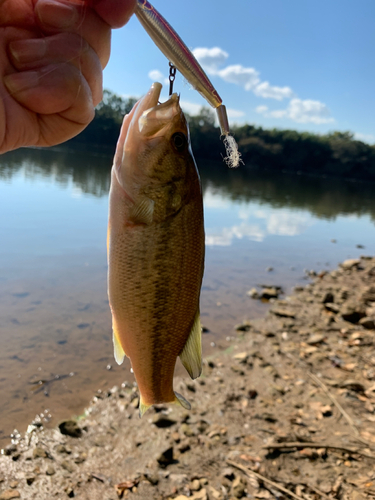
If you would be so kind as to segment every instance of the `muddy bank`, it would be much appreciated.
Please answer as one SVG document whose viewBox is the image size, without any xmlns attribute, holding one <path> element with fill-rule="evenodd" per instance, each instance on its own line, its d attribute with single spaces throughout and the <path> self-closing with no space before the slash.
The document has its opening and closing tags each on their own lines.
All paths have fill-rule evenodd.
<svg viewBox="0 0 375 500">
<path fill-rule="evenodd" d="M 337 270 L 316 276 L 313 284 L 297 288 L 293 295 L 284 300 L 274 299 L 266 318 L 238 325 L 231 347 L 206 359 L 202 377 L 193 383 L 186 377 L 175 378 L 175 386 L 192 404 L 191 412 L 175 407 L 152 409 L 140 421 L 137 409 L 138 397 L 136 388 L 127 383 L 96 394 L 84 418 L 47 431 L 34 421 L 25 436 L 14 436 L 14 442 L 4 449 L 0 458 L 0 499 L 37 499 L 64 498 L 114 500 L 118 498 L 200 500 L 247 498 L 275 498 L 363 500 L 375 497 L 375 258 L 345 261 Z"/>
</svg>

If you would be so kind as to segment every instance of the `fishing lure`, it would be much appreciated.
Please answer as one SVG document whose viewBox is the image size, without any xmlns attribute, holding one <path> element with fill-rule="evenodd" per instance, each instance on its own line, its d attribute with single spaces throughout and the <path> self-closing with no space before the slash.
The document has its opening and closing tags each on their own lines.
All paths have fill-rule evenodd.
<svg viewBox="0 0 375 500">
<path fill-rule="evenodd" d="M 227 152 L 226 163 L 231 167 L 236 167 L 242 162 L 235 140 L 230 134 L 228 119 L 225 105 L 222 104 L 222 100 L 206 74 L 193 54 L 173 28 L 155 8 L 146 0 L 137 0 L 135 13 L 138 19 L 146 31 L 157 46 L 168 59 L 181 73 L 190 84 L 197 90 L 216 111 L 224 144 Z"/>
</svg>

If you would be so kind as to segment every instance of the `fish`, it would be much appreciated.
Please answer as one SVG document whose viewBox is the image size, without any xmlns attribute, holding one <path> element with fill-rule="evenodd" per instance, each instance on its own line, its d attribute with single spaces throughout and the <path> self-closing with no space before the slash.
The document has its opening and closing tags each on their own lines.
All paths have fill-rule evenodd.
<svg viewBox="0 0 375 500">
<path fill-rule="evenodd" d="M 141 416 L 154 404 L 176 403 L 190 410 L 190 404 L 184 397 L 173 390 L 173 376 L 178 356 L 192 379 L 197 378 L 202 369 L 201 325 L 199 312 L 200 292 L 204 269 L 205 240 L 201 183 L 191 148 L 188 126 L 176 93 L 163 103 L 158 103 L 162 85 L 156 82 L 145 95 L 124 118 L 113 162 L 109 200 L 108 246 L 108 294 L 112 317 L 114 356 L 119 365 L 126 355 L 130 360 L 140 395 L 139 411 Z"/>
</svg>

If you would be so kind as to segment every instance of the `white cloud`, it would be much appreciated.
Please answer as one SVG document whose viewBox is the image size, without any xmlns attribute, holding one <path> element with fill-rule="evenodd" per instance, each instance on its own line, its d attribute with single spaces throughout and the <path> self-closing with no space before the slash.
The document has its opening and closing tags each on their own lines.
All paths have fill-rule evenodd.
<svg viewBox="0 0 375 500">
<path fill-rule="evenodd" d="M 259 72 L 253 68 L 247 68 L 241 65 L 230 65 L 216 73 L 224 80 L 228 82 L 236 84 L 245 88 L 245 90 L 253 90 L 260 82 L 259 76 Z"/>
<path fill-rule="evenodd" d="M 291 88 L 286 86 L 284 87 L 271 86 L 268 81 L 264 81 L 256 86 L 253 92 L 258 96 L 265 98 L 272 98 L 278 100 L 282 100 L 285 98 L 289 98 L 293 97 L 293 92 Z"/>
<path fill-rule="evenodd" d="M 375 144 L 375 135 L 373 134 L 369 134 L 355 133 L 354 136 L 355 139 L 369 144 Z"/>
<path fill-rule="evenodd" d="M 152 70 L 148 73 L 148 77 L 154 82 L 161 82 L 165 84 L 169 84 L 169 79 L 164 76 L 162 72 L 156 69 L 153 70 Z"/>
<path fill-rule="evenodd" d="M 198 104 L 194 103 L 184 100 L 180 100 L 180 103 L 182 110 L 192 116 L 195 116 L 199 114 L 202 108 L 202 104 Z M 231 109 L 233 108 L 227 108 L 227 113 L 228 117 L 230 120 L 238 118 L 241 118 L 245 116 L 245 112 L 241 110 Z M 210 108 L 210 109 L 214 112 L 213 108 Z"/>
<path fill-rule="evenodd" d="M 218 47 L 208 48 L 202 47 L 198 47 L 193 50 L 193 54 L 204 69 L 207 73 L 212 74 L 216 74 L 218 67 L 224 63 L 228 57 L 228 53 Z"/>
<path fill-rule="evenodd" d="M 182 100 L 180 100 L 180 105 L 183 111 L 191 115 L 192 116 L 198 115 L 201 109 L 202 109 L 202 105 L 200 104 L 196 104 L 188 101 Z"/>
<path fill-rule="evenodd" d="M 244 112 L 240 110 L 236 110 L 231 108 L 228 108 L 226 109 L 229 120 L 230 119 L 240 118 L 245 116 L 245 112 Z"/>
<path fill-rule="evenodd" d="M 255 108 L 255 111 L 259 114 L 267 115 L 265 114 L 267 114 L 269 109 L 268 106 L 264 105 L 260 105 Z"/>
<path fill-rule="evenodd" d="M 298 98 L 293 98 L 285 110 L 276 110 L 270 111 L 267 106 L 258 106 L 255 110 L 256 112 L 265 116 L 265 117 L 280 118 L 288 118 L 298 123 L 316 123 L 314 124 L 330 123 L 334 121 L 327 106 L 319 101 L 309 100 L 302 100 Z"/>
<path fill-rule="evenodd" d="M 325 104 L 318 101 L 310 100 L 303 100 L 295 98 L 290 101 L 288 108 L 288 116 L 294 121 L 301 123 L 313 123 L 317 124 L 328 123 L 332 122 L 335 120 L 330 116 L 330 112 L 328 108 Z"/>
<path fill-rule="evenodd" d="M 193 53 L 206 72 L 211 75 L 216 76 L 227 82 L 243 87 L 247 91 L 252 91 L 256 96 L 267 99 L 274 99 L 280 101 L 284 99 L 290 99 L 288 106 L 284 109 L 271 110 L 266 106 L 257 106 L 256 112 L 265 116 L 278 119 L 287 118 L 298 123 L 307 123 L 322 124 L 335 122 L 328 108 L 323 102 L 308 99 L 304 100 L 297 98 L 289 86 L 280 87 L 271 85 L 268 81 L 261 80 L 259 71 L 252 67 L 247 67 L 240 64 L 229 65 L 221 69 L 218 68 L 223 65 L 229 57 L 228 53 L 219 47 L 198 47 L 193 50 Z M 200 105 L 181 100 L 182 109 L 192 115 L 197 115 L 201 109 Z M 151 70 L 148 75 L 153 80 L 161 81 L 166 84 L 170 83 L 160 70 Z M 244 117 L 245 113 L 240 110 L 227 109 L 228 116 L 233 120 Z M 357 139 L 372 143 L 375 142 L 375 136 L 370 135 L 356 134 Z"/>
</svg>

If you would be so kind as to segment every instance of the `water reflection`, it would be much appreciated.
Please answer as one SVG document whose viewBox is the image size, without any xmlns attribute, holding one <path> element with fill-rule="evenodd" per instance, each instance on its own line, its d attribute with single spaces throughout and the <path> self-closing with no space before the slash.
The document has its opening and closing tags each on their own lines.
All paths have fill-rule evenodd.
<svg viewBox="0 0 375 500">
<path fill-rule="evenodd" d="M 375 198 L 373 194 L 375 186 L 371 183 L 351 182 L 338 179 L 296 175 L 292 174 L 240 169 L 230 170 L 221 162 L 198 161 L 206 205 L 210 207 L 212 203 L 223 203 L 218 196 L 227 204 L 231 201 L 242 202 L 254 202 L 268 205 L 275 208 L 294 208 L 303 209 L 320 218 L 333 219 L 339 215 L 355 214 L 359 216 L 367 214 L 375 221 Z M 106 154 L 94 154 L 90 151 L 76 151 L 55 148 L 50 150 L 34 149 L 22 149 L 3 155 L 0 160 L 0 179 L 10 181 L 20 170 L 29 181 L 38 176 L 48 177 L 61 186 L 66 187 L 71 180 L 76 188 L 75 195 L 90 194 L 96 197 L 108 196 L 110 182 L 111 155 Z M 278 222 L 269 222 L 277 227 Z"/>
<path fill-rule="evenodd" d="M 92 154 L 90 151 L 74 151 L 65 149 L 54 148 L 49 150 L 25 148 L 10 152 L 1 156 L 0 161 L 0 178 L 10 182 L 12 177 L 21 172 L 26 179 L 31 181 L 41 176 L 49 179 L 61 187 L 66 188 L 72 181 L 76 189 L 74 191 L 77 197 L 80 193 L 88 194 L 98 197 L 108 196 L 110 180 L 111 157 L 107 155 Z"/>
</svg>

